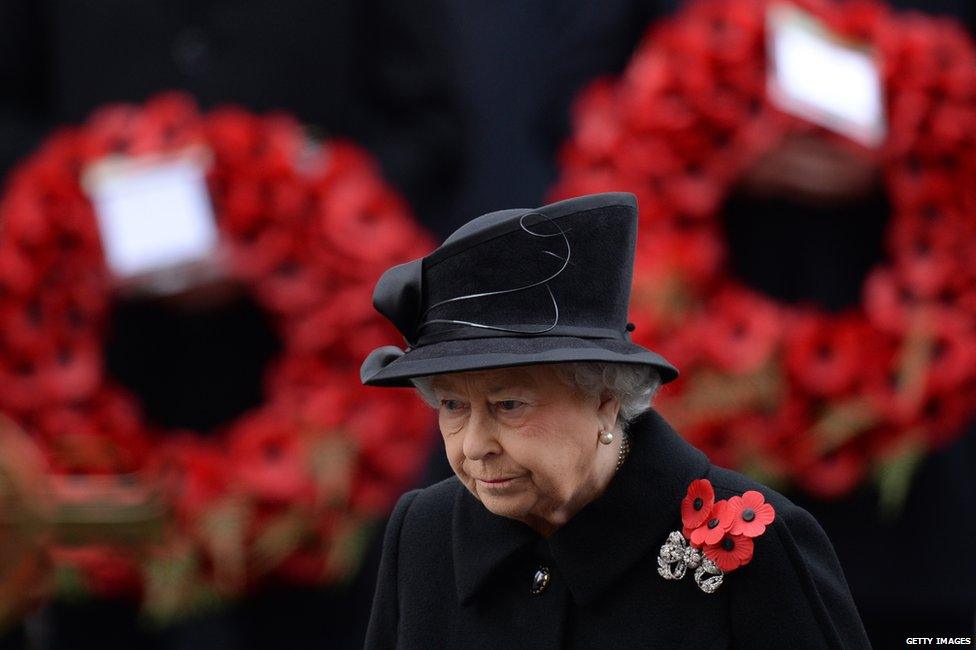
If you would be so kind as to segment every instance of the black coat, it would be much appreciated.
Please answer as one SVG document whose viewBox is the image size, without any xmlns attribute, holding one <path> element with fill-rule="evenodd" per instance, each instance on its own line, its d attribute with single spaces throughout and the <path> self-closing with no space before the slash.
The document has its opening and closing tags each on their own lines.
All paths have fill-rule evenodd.
<svg viewBox="0 0 976 650">
<path fill-rule="evenodd" d="M 402 496 L 388 525 L 367 642 L 367 648 L 504 648 L 508 647 L 643 648 L 866 648 L 870 646 L 831 544 L 814 518 L 779 494 L 736 473 L 711 465 L 705 456 L 678 436 L 653 410 L 637 419 L 629 429 L 633 449 L 605 492 L 546 541 L 522 523 L 491 514 L 454 478 Z M 776 509 L 776 520 L 756 542 L 752 562 L 724 576 L 724 583 L 713 595 L 702 592 L 689 574 L 679 581 L 664 580 L 657 572 L 657 554 L 671 531 L 680 530 L 680 503 L 691 480 L 705 477 L 713 483 L 717 500 L 757 488 Z M 551 570 L 548 588 L 538 596 L 530 593 L 531 579 L 540 564 Z"/>
</svg>

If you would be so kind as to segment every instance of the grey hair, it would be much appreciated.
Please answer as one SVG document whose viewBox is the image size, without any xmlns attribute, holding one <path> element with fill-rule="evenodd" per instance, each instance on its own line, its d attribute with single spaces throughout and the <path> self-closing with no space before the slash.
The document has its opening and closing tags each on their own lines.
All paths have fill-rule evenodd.
<svg viewBox="0 0 976 650">
<path fill-rule="evenodd" d="M 651 402 L 661 386 L 661 376 L 653 367 L 626 364 L 598 362 L 551 363 L 559 379 L 569 386 L 588 396 L 600 396 L 609 393 L 619 400 L 620 406 L 615 427 L 621 429 L 637 417 L 651 408 Z M 411 380 L 423 400 L 433 408 L 438 408 L 439 404 L 432 386 L 434 376 L 416 377 Z"/>
</svg>

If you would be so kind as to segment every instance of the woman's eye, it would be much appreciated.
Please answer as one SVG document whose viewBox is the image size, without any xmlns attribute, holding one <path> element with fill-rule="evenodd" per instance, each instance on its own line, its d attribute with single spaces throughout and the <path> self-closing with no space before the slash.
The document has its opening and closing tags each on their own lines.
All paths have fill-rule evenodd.
<svg viewBox="0 0 976 650">
<path fill-rule="evenodd" d="M 459 410 L 464 407 L 460 400 L 448 399 L 444 399 L 439 402 L 443 410 L 451 412 Z"/>
<path fill-rule="evenodd" d="M 513 411 L 517 410 L 525 404 L 523 402 L 516 400 L 504 400 L 496 403 L 496 405 L 500 410 L 505 411 Z"/>
</svg>

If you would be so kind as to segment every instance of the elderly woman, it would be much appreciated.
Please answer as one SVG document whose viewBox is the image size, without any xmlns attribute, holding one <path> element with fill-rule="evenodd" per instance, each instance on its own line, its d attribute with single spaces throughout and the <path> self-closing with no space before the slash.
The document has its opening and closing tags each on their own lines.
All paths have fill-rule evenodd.
<svg viewBox="0 0 976 650">
<path fill-rule="evenodd" d="M 388 270 L 376 286 L 373 304 L 404 334 L 406 349 L 389 346 L 375 350 L 362 365 L 362 380 L 370 386 L 414 386 L 437 411 L 446 453 L 456 477 L 402 496 L 389 522 L 367 641 L 368 648 L 495 648 L 518 647 L 647 648 L 863 648 L 870 647 L 831 545 L 814 519 L 779 494 L 738 474 L 712 465 L 649 407 L 659 385 L 677 378 L 677 370 L 659 355 L 631 342 L 627 316 L 637 222 L 634 196 L 613 193 L 576 198 L 533 210 L 507 210 L 484 215 L 463 226 L 427 257 Z"/>
</svg>

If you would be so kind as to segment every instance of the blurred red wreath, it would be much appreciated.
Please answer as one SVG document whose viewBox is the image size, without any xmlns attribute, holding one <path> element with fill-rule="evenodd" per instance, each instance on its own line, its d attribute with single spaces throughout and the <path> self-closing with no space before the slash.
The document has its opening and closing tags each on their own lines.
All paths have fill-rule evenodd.
<svg viewBox="0 0 976 650">
<path fill-rule="evenodd" d="M 295 121 L 284 115 L 258 116 L 232 107 L 201 114 L 184 95 L 161 95 L 140 106 L 112 106 L 96 112 L 82 127 L 60 130 L 12 174 L 0 208 L 0 411 L 9 414 L 41 444 L 63 500 L 70 501 L 97 477 L 104 495 L 123 493 L 127 481 L 166 486 L 153 545 L 126 546 L 102 540 L 57 548 L 53 556 L 63 575 L 59 583 L 107 595 L 142 591 L 152 612 L 172 616 L 221 596 L 232 596 L 261 580 L 281 579 L 321 585 L 347 579 L 356 569 L 365 535 L 404 488 L 426 455 L 431 423 L 429 410 L 411 395 L 363 391 L 357 370 L 366 353 L 394 334 L 369 304 L 372 286 L 386 267 L 423 254 L 430 244 L 413 222 L 404 203 L 380 178 L 366 154 L 351 144 L 334 142 L 313 146 Z M 221 235 L 229 248 L 229 273 L 250 288 L 257 303 L 270 315 L 283 347 L 266 374 L 265 403 L 205 438 L 186 432 L 157 431 L 143 419 L 135 398 L 106 376 L 102 352 L 111 287 L 92 206 L 80 185 L 80 174 L 89 164 L 116 153 L 130 156 L 175 152 L 201 146 L 213 155 L 207 181 Z"/>
<path fill-rule="evenodd" d="M 573 133 L 561 156 L 562 176 L 553 193 L 558 197 L 608 190 L 629 190 L 638 195 L 642 216 L 633 300 L 635 339 L 663 353 L 683 370 L 683 379 L 661 395 L 659 405 L 685 435 L 717 463 L 749 471 L 772 483 L 793 482 L 817 496 L 836 497 L 851 491 L 879 463 L 883 499 L 905 492 L 904 471 L 927 451 L 954 440 L 976 408 L 976 188 L 971 180 L 976 172 L 976 52 L 964 31 L 949 20 L 894 14 L 877 2 L 796 1 L 840 34 L 871 43 L 878 52 L 888 111 L 889 136 L 878 154 L 893 212 L 885 236 L 887 261 L 872 270 L 864 285 L 861 306 L 841 314 L 779 303 L 735 281 L 724 264 L 726 248 L 718 215 L 725 195 L 750 165 L 788 136 L 808 132 L 853 147 L 830 133 L 777 111 L 766 99 L 765 30 L 766 0 L 706 0 L 693 3 L 651 31 L 619 81 L 597 81 L 577 100 Z"/>
</svg>

